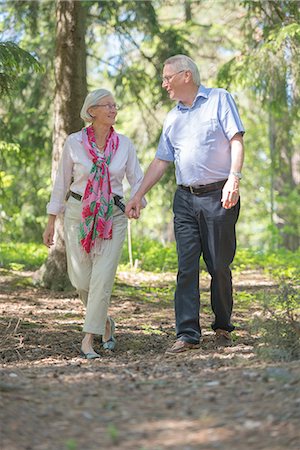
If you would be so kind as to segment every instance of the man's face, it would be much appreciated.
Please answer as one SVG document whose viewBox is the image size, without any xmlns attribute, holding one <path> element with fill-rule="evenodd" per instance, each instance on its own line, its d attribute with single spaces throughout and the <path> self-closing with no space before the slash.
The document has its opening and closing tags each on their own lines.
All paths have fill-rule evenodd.
<svg viewBox="0 0 300 450">
<path fill-rule="evenodd" d="M 181 94 L 183 93 L 185 85 L 185 76 L 186 70 L 179 70 L 170 64 L 166 64 L 163 69 L 162 83 L 162 87 L 165 88 L 168 93 L 171 100 L 181 100 Z"/>
</svg>

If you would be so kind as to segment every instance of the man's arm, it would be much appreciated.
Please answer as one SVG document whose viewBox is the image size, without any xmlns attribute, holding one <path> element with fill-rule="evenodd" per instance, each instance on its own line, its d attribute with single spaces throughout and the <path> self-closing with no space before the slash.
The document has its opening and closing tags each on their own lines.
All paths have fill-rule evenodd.
<svg viewBox="0 0 300 450">
<path fill-rule="evenodd" d="M 243 137 L 241 133 L 237 133 L 230 141 L 231 145 L 231 165 L 230 174 L 228 180 L 224 186 L 222 194 L 222 199 L 221 201 L 225 209 L 229 209 L 233 207 L 238 202 L 239 196 L 239 184 L 240 180 L 237 176 L 232 173 L 236 172 L 239 173 L 242 169 L 244 158 L 244 152 Z"/>
<path fill-rule="evenodd" d="M 125 212 L 128 218 L 139 218 L 141 206 L 141 202 L 142 198 L 161 178 L 167 169 L 170 162 L 162 160 L 155 158 L 151 163 L 147 170 L 142 183 L 139 189 L 131 200 L 126 204 Z"/>
</svg>

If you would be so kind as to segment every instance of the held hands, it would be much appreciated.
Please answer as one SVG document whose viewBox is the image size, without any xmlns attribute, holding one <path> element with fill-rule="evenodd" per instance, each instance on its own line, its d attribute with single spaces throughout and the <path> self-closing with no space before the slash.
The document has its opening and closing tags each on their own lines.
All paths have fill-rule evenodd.
<svg viewBox="0 0 300 450">
<path fill-rule="evenodd" d="M 141 200 L 135 196 L 131 200 L 130 199 L 126 205 L 125 212 L 126 216 L 130 219 L 135 218 L 133 219 L 138 219 L 140 215 L 140 211 L 142 207 Z"/>
<path fill-rule="evenodd" d="M 223 208 L 228 209 L 230 209 L 236 205 L 239 199 L 239 179 L 234 175 L 229 175 L 228 179 L 223 188 L 222 194 L 222 198 L 221 200 Z"/>
</svg>

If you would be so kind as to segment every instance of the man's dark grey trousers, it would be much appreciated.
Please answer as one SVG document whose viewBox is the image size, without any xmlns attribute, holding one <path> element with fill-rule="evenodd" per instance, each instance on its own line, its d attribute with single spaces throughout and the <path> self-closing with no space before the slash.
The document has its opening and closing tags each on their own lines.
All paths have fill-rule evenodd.
<svg viewBox="0 0 300 450">
<path fill-rule="evenodd" d="M 199 278 L 199 260 L 202 255 L 211 276 L 211 305 L 215 318 L 212 326 L 213 330 L 220 328 L 231 332 L 235 327 L 231 324 L 231 316 L 233 303 L 232 292 L 232 279 L 230 267 L 236 251 L 236 242 L 235 225 L 239 216 L 240 202 L 231 209 L 224 209 L 221 203 L 222 189 L 199 195 L 195 195 L 182 189 L 178 188 L 175 194 L 173 206 L 174 216 L 174 227 L 178 257 L 178 266 L 177 285 L 175 295 L 176 337 L 191 343 L 198 343 L 201 335 L 201 330 L 199 321 L 200 303 Z"/>
</svg>

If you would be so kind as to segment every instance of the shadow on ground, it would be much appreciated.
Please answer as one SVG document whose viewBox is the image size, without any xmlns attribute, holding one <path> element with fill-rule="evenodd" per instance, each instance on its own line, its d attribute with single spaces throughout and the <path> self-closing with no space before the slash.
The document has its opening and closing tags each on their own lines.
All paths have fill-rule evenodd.
<svg viewBox="0 0 300 450">
<path fill-rule="evenodd" d="M 174 357 L 166 357 L 164 351 L 174 340 L 174 316 L 171 294 L 176 275 L 121 273 L 112 298 L 111 313 L 116 320 L 118 345 L 115 353 L 106 353 L 97 342 L 97 349 L 101 354 L 100 360 L 88 361 L 79 358 L 79 351 L 84 310 L 78 298 L 72 293 L 53 293 L 33 287 L 24 276 L 18 276 L 18 281 L 11 272 L 0 278 L 2 315 L 0 322 L 2 364 L 0 374 L 1 412 L 1 450 L 96 450 L 100 449 L 149 450 L 205 450 L 209 449 L 242 450 L 299 449 L 300 391 L 300 372 L 298 362 L 282 363 L 269 363 L 259 358 L 256 351 L 261 339 L 251 331 L 251 317 L 261 312 L 254 296 L 265 287 L 271 290 L 277 287 L 268 279 L 257 273 L 258 292 L 253 285 L 254 274 L 249 275 L 249 285 L 245 274 L 237 280 L 235 318 L 238 327 L 234 333 L 234 347 L 217 350 L 210 327 L 211 315 L 209 306 L 208 281 L 204 279 L 205 289 L 202 296 L 202 324 L 204 337 L 201 349 Z M 251 290 L 251 298 L 243 295 Z"/>
</svg>

